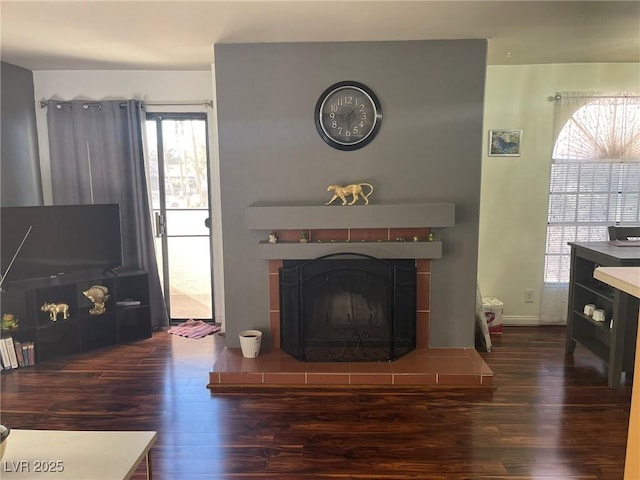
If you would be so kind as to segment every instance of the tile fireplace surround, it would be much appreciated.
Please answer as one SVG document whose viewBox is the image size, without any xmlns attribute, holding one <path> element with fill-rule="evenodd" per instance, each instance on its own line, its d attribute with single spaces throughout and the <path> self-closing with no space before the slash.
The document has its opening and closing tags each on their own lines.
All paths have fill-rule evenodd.
<svg viewBox="0 0 640 480">
<path fill-rule="evenodd" d="M 377 205 L 342 207 L 262 205 L 248 207 L 246 213 L 247 225 L 250 230 L 262 230 L 276 233 L 279 241 L 275 245 L 261 240 L 257 247 L 257 255 L 269 263 L 269 310 L 271 346 L 263 343 L 259 357 L 251 359 L 244 358 L 239 348 L 226 348 L 218 358 L 209 377 L 208 389 L 217 389 L 247 387 L 251 388 L 288 385 L 294 387 L 383 387 L 387 388 L 453 386 L 493 387 L 493 373 L 474 348 L 429 348 L 430 297 L 431 263 L 442 256 L 442 244 L 438 241 L 428 241 L 430 233 L 439 228 L 455 226 L 455 205 L 447 203 L 414 205 Z M 416 260 L 417 274 L 416 350 L 392 362 L 301 362 L 280 349 L 279 269 L 284 259 L 311 259 L 338 252 L 356 252 L 383 259 L 396 258 L 412 258 Z M 307 244 L 299 242 L 303 230 L 308 240 Z"/>
</svg>

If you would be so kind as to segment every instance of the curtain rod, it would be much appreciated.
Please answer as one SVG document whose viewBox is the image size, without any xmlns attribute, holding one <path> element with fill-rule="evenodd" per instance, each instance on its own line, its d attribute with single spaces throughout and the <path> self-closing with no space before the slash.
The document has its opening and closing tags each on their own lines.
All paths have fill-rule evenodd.
<svg viewBox="0 0 640 480">
<path fill-rule="evenodd" d="M 213 100 L 205 100 L 207 101 L 193 102 L 180 102 L 172 103 L 168 102 L 164 103 L 160 102 L 147 102 L 141 101 L 142 104 L 148 106 L 205 106 L 213 108 Z"/>
<path fill-rule="evenodd" d="M 640 95 L 634 94 L 605 95 L 589 94 L 582 95 L 580 94 L 576 94 L 574 95 L 570 94 L 563 97 L 563 95 L 559 93 L 555 94 L 546 98 L 550 101 L 558 101 L 564 98 L 587 98 L 585 99 L 592 98 L 640 98 Z"/>
<path fill-rule="evenodd" d="M 207 100 L 205 101 L 183 102 L 177 102 L 173 103 L 167 102 L 147 102 L 141 101 L 142 106 L 206 106 L 213 109 L 213 100 Z M 43 100 L 40 100 L 39 103 L 40 108 L 47 108 L 47 101 Z M 100 104 L 100 101 L 86 101 L 86 104 L 90 105 L 93 104 Z M 68 104 L 72 102 L 59 100 L 61 101 L 54 100 L 61 104 Z"/>
</svg>

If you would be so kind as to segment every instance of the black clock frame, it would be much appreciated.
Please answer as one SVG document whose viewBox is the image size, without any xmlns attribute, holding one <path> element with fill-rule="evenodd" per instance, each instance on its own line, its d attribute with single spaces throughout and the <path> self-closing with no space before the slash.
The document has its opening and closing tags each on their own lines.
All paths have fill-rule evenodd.
<svg viewBox="0 0 640 480">
<path fill-rule="evenodd" d="M 382 111 L 379 99 L 371 89 L 362 83 L 354 81 L 341 81 L 330 86 L 321 94 L 316 104 L 314 111 L 316 128 L 321 137 L 328 145 L 339 150 L 346 151 L 351 151 L 359 149 L 365 146 L 371 142 L 377 134 L 380 128 L 382 119 Z M 336 90 L 345 87 L 350 87 L 361 90 L 370 98 L 375 109 L 375 120 L 374 127 L 368 135 L 355 143 L 347 144 L 337 141 L 330 137 L 325 131 L 322 125 L 321 119 L 322 115 L 321 108 L 326 99 L 330 95 Z"/>
</svg>

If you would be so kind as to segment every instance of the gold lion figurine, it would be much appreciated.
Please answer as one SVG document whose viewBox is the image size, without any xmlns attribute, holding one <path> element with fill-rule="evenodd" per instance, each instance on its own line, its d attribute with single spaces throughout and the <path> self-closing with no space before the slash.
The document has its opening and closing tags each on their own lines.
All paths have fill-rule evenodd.
<svg viewBox="0 0 640 480">
<path fill-rule="evenodd" d="M 361 197 L 365 204 L 368 205 L 368 197 L 372 194 L 374 187 L 368 183 L 359 183 L 357 184 L 352 184 L 345 186 L 341 186 L 333 184 L 328 186 L 327 191 L 333 191 L 334 195 L 329 202 L 325 203 L 325 205 L 329 205 L 339 198 L 342 200 L 342 205 L 353 205 Z M 363 186 L 367 186 L 369 190 L 368 194 L 363 193 Z M 352 196 L 352 201 L 347 204 L 347 196 Z"/>
</svg>

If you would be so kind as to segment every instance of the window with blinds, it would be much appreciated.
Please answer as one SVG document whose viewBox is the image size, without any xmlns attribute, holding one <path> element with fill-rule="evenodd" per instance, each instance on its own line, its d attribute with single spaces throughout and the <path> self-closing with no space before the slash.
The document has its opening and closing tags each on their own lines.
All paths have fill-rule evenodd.
<svg viewBox="0 0 640 480">
<path fill-rule="evenodd" d="M 569 281 L 570 249 L 568 242 L 608 241 L 607 227 L 613 225 L 627 226 L 640 225 L 640 130 L 640 99 L 630 97 L 596 99 L 577 110 L 562 129 L 555 145 L 551 175 L 544 277 L 546 283 L 564 283 Z"/>
</svg>

